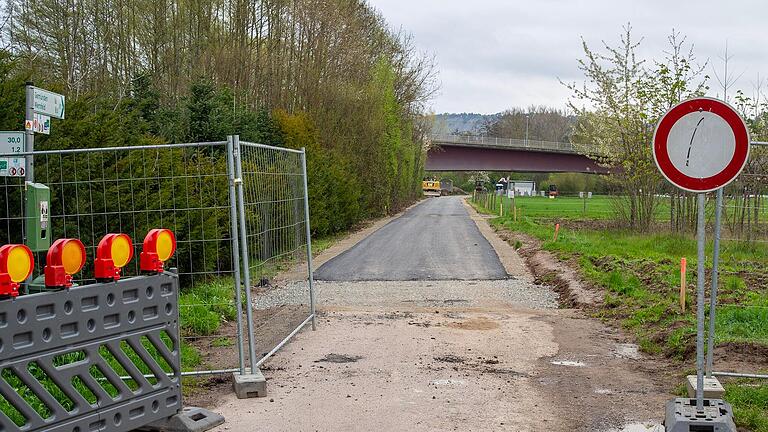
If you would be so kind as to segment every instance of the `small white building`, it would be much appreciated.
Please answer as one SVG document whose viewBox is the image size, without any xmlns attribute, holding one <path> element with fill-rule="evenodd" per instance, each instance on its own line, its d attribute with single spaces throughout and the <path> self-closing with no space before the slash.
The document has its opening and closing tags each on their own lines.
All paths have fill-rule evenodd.
<svg viewBox="0 0 768 432">
<path fill-rule="evenodd" d="M 533 181 L 525 181 L 509 180 L 509 191 L 510 197 L 513 190 L 515 195 L 516 196 L 536 196 L 536 183 Z"/>
</svg>

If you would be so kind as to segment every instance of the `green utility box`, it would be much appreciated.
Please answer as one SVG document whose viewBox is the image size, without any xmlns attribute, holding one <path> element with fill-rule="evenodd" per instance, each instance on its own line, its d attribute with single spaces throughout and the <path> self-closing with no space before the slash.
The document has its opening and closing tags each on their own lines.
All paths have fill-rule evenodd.
<svg viewBox="0 0 768 432">
<path fill-rule="evenodd" d="M 27 235 L 26 244 L 33 252 L 45 252 L 50 248 L 51 242 L 51 231 L 49 210 L 50 208 L 50 191 L 48 187 L 42 184 L 34 183 L 26 183 L 26 206 L 25 211 L 26 237 Z"/>
</svg>

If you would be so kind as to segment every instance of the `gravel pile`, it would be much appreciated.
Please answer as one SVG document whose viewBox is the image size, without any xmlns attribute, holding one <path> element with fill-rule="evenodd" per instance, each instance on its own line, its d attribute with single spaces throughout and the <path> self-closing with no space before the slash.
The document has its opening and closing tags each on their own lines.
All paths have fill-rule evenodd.
<svg viewBox="0 0 768 432">
<path fill-rule="evenodd" d="M 315 281 L 317 303 L 323 305 L 382 307 L 404 305 L 419 307 L 470 307 L 494 304 L 511 304 L 534 309 L 557 308 L 557 295 L 549 287 L 534 284 L 521 280 L 511 278 L 502 280 L 470 281 L 384 281 L 338 282 Z M 284 286 L 267 288 L 266 292 L 255 297 L 254 304 L 257 309 L 265 309 L 287 304 L 307 304 L 309 296 L 307 283 L 289 283 Z"/>
</svg>

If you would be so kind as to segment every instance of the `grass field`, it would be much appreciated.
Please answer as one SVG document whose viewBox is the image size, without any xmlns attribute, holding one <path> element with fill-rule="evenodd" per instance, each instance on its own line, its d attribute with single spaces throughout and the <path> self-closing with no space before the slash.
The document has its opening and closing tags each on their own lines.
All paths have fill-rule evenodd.
<svg viewBox="0 0 768 432">
<path fill-rule="evenodd" d="M 626 197 L 593 194 L 592 198 L 580 198 L 576 196 L 562 196 L 552 199 L 538 196 L 534 197 L 517 197 L 513 199 L 506 197 L 497 197 L 492 200 L 485 195 L 478 195 L 478 201 L 489 213 L 500 214 L 500 207 L 503 203 L 505 215 L 509 215 L 515 206 L 519 216 L 538 218 L 553 218 L 575 220 L 612 220 L 616 218 L 618 208 L 622 201 L 626 201 Z M 668 198 L 660 198 L 655 211 L 655 219 L 660 222 L 668 222 L 670 218 L 670 203 Z M 724 212 L 732 214 L 739 203 L 735 200 L 726 198 L 724 205 Z M 711 224 L 714 210 L 714 200 L 709 200 L 707 204 L 707 217 Z M 760 214 L 763 221 L 768 220 L 768 207 L 760 207 Z"/>
<path fill-rule="evenodd" d="M 611 197 L 593 197 L 584 212 L 583 201 L 578 198 L 561 197 L 553 200 L 539 197 L 518 198 L 515 204 L 522 212 L 516 219 L 508 210 L 509 202 L 505 200 L 505 215 L 491 221 L 497 227 L 525 233 L 540 240 L 543 248 L 552 252 L 561 259 L 574 262 L 587 280 L 606 291 L 603 305 L 594 312 L 595 316 L 618 324 L 635 335 L 641 348 L 648 353 L 681 360 L 681 371 L 690 367 L 695 343 L 696 242 L 692 237 L 662 233 L 641 234 L 614 228 L 601 228 L 601 221 L 613 218 Z M 768 346 L 768 243 L 723 242 L 721 249 L 720 305 L 716 317 L 716 343 L 734 342 Z M 734 406 L 738 423 L 755 431 L 768 432 L 768 388 L 762 383 L 733 381 L 727 384 L 727 398 Z M 686 312 L 682 311 L 679 304 L 680 261 L 683 256 L 688 261 Z M 498 200 L 494 208 L 487 208 L 484 202 L 475 204 L 481 211 L 499 215 Z M 554 240 L 554 224 L 557 220 L 561 225 L 558 240 Z M 711 261 L 707 261 L 707 271 L 711 272 Z M 707 252 L 711 260 L 711 242 Z"/>
</svg>

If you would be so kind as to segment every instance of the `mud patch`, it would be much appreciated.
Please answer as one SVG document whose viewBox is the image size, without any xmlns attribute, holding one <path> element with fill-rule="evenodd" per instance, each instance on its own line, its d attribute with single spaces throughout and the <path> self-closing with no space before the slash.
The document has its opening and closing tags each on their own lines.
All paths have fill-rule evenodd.
<svg viewBox="0 0 768 432">
<path fill-rule="evenodd" d="M 439 362 L 450 363 L 464 363 L 465 359 L 459 356 L 451 355 L 446 355 L 442 356 L 434 357 L 434 360 Z"/>
<path fill-rule="evenodd" d="M 664 432 L 664 427 L 657 423 L 631 423 L 624 426 L 618 429 L 613 429 L 607 432 Z"/>
<path fill-rule="evenodd" d="M 315 360 L 314 363 L 353 363 L 358 361 L 362 359 L 362 356 L 353 356 L 341 354 L 330 353 L 324 357 L 318 360 Z"/>
<path fill-rule="evenodd" d="M 411 321 L 407 323 L 409 324 L 408 325 L 426 328 L 431 327 L 432 327 L 432 323 L 428 322 L 423 322 Z"/>
<path fill-rule="evenodd" d="M 537 239 L 521 233 L 508 231 L 502 229 L 496 233 L 510 245 L 521 244 L 518 253 L 523 257 L 528 268 L 534 276 L 534 283 L 550 286 L 558 295 L 558 301 L 561 308 L 571 308 L 585 306 L 593 306 L 601 303 L 603 293 L 594 287 L 584 283 L 579 275 L 578 271 L 573 268 L 576 264 L 563 262 L 549 252 L 541 249 L 541 242 Z"/>
<path fill-rule="evenodd" d="M 450 354 L 445 355 L 433 357 L 434 361 L 441 363 L 446 363 L 452 365 L 447 367 L 452 369 L 457 372 L 475 372 L 481 375 L 486 374 L 492 374 L 505 376 L 508 378 L 529 377 L 529 374 L 521 372 L 508 368 L 500 366 L 501 362 L 495 355 L 491 358 L 479 357 L 472 359 Z M 444 370 L 446 367 L 438 366 L 427 366 L 428 369 L 435 370 Z"/>
<path fill-rule="evenodd" d="M 379 316 L 380 318 L 392 320 L 401 319 L 409 319 L 414 317 L 414 314 L 410 312 L 404 312 L 396 311 L 394 312 L 386 313 Z"/>
<path fill-rule="evenodd" d="M 485 331 L 494 329 L 499 328 L 499 323 L 489 320 L 485 318 L 477 318 L 459 322 L 452 322 L 445 325 L 448 327 L 463 330 L 476 330 Z"/>
</svg>

